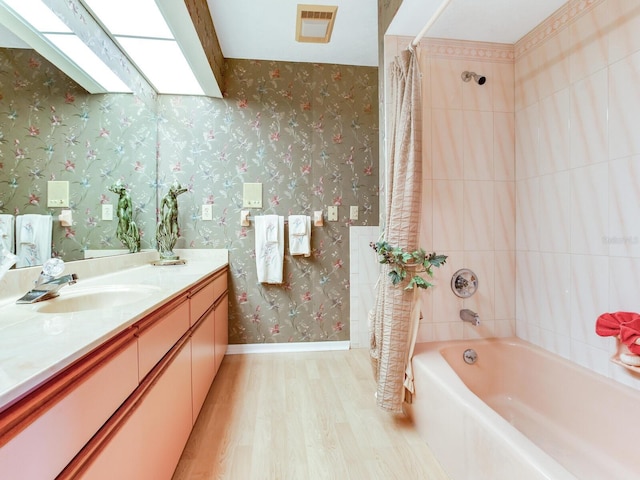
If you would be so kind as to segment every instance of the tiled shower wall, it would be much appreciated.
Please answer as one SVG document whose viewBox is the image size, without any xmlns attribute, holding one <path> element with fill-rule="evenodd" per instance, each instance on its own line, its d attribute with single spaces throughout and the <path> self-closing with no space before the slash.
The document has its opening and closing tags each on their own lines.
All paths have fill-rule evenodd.
<svg viewBox="0 0 640 480">
<path fill-rule="evenodd" d="M 481 43 L 424 39 L 419 46 L 419 59 L 423 83 L 423 212 L 415 212 L 416 221 L 421 221 L 421 247 L 448 255 L 447 264 L 434 272 L 437 286 L 422 295 L 422 318 L 418 341 L 427 341 L 513 335 L 515 331 L 515 193 L 514 150 L 514 79 L 513 46 Z M 462 301 L 451 292 L 450 283 L 453 273 L 462 267 L 471 269 L 479 276 L 479 290 L 473 297 Z M 406 48 L 412 39 L 404 37 L 388 37 L 385 42 L 386 66 L 390 63 L 394 55 Z M 480 314 L 481 322 L 479 328 L 462 322 L 458 314 L 461 308 L 469 308 Z M 488 77 L 485 86 L 463 82 L 461 75 L 466 69 Z M 385 90 L 385 102 L 389 104 L 390 94 Z"/>
<path fill-rule="evenodd" d="M 597 316 L 605 311 L 640 311 L 640 100 L 640 3 L 635 0 L 602 0 L 598 1 L 572 1 L 515 45 L 516 167 L 516 204 L 517 288 L 516 303 L 517 335 L 600 373 L 640 389 L 640 381 L 623 368 L 608 362 L 615 348 L 613 339 L 598 337 L 593 330 Z"/>
</svg>

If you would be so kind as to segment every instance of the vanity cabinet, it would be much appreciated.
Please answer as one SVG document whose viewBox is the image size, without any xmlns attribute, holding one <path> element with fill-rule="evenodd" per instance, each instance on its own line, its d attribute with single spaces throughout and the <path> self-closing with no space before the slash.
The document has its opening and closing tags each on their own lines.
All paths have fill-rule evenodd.
<svg viewBox="0 0 640 480">
<path fill-rule="evenodd" d="M 30 393 L 3 412 L 0 421 L 0 477 L 16 479 L 154 479 L 171 478 L 194 423 L 227 347 L 227 271 L 225 267 L 167 302 Z"/>
</svg>

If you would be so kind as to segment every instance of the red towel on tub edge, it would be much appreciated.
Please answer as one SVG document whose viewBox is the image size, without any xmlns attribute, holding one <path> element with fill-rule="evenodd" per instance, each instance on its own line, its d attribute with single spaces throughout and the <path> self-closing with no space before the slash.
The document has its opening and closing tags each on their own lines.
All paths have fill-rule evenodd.
<svg viewBox="0 0 640 480">
<path fill-rule="evenodd" d="M 640 354 L 640 346 L 635 343 L 640 336 L 640 314 L 632 312 L 616 312 L 614 313 L 606 313 L 599 316 L 596 322 L 596 333 L 601 336 L 619 336 L 620 340 L 628 347 L 630 352 L 636 354 Z"/>
</svg>

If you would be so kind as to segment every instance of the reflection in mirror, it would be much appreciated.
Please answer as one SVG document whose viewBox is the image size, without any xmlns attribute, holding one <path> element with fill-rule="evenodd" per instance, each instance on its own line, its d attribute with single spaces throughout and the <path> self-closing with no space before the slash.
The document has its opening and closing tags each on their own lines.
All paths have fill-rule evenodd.
<svg viewBox="0 0 640 480">
<path fill-rule="evenodd" d="M 86 251 L 127 251 L 116 237 L 117 218 L 102 220 L 102 205 L 116 205 L 118 197 L 107 189 L 120 179 L 130 193 L 134 208 L 134 219 L 140 230 L 142 249 L 153 248 L 156 206 L 156 122 L 154 113 L 133 94 L 90 94 L 32 49 L 0 48 L 0 213 L 19 214 L 53 214 L 53 255 L 68 261 L 86 258 Z M 47 208 L 47 182 L 51 180 L 69 182 L 69 206 L 73 215 L 72 226 L 62 226 L 58 218 L 62 208 Z"/>
</svg>

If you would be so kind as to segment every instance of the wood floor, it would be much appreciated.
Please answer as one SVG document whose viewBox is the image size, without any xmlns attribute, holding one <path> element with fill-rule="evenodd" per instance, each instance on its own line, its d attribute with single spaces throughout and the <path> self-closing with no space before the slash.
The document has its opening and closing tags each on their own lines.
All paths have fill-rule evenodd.
<svg viewBox="0 0 640 480">
<path fill-rule="evenodd" d="M 302 353 L 237 355 L 226 356 L 211 389 L 172 480 L 228 479 L 233 480 L 350 480 L 411 480 L 415 479 L 444 480 L 448 478 L 408 420 L 391 415 L 376 407 L 373 394 L 375 387 L 366 348 L 346 351 Z"/>
</svg>

